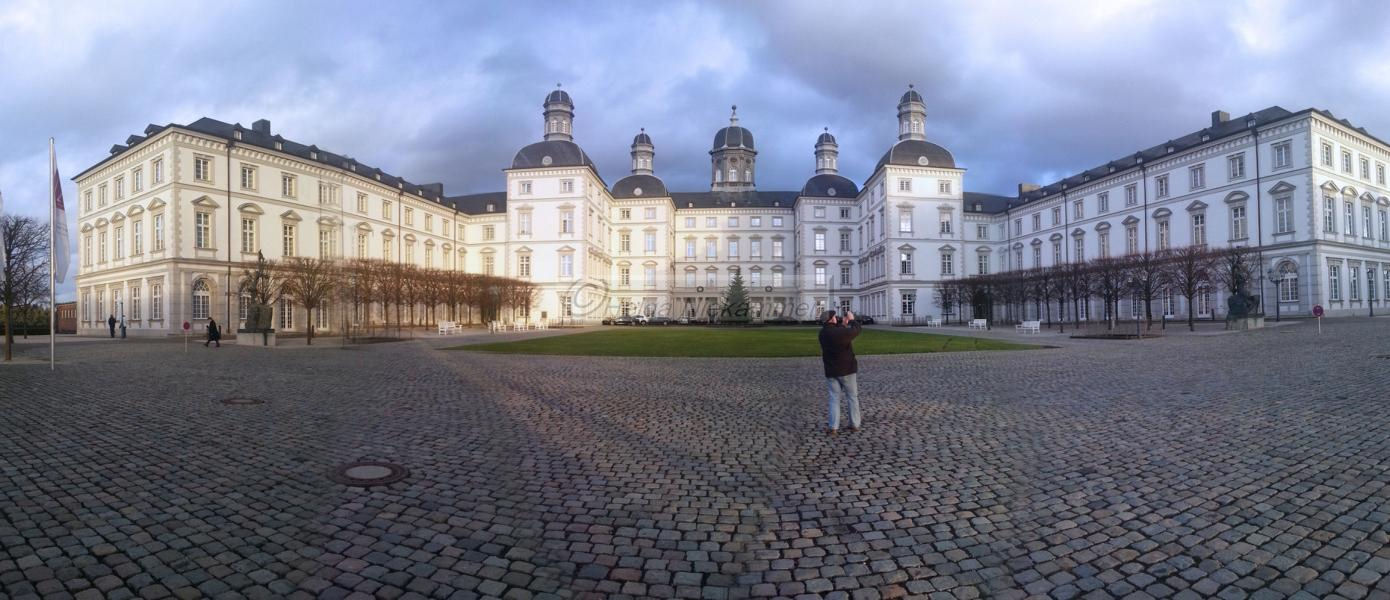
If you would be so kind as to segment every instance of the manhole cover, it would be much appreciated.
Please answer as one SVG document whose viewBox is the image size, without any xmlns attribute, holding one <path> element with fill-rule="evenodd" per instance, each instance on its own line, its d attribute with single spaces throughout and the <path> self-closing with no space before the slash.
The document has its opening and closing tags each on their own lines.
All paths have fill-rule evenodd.
<svg viewBox="0 0 1390 600">
<path fill-rule="evenodd" d="M 330 476 L 336 482 L 351 486 L 366 487 L 390 484 L 403 479 L 408 475 L 408 470 L 402 466 L 390 463 L 369 461 L 363 461 L 343 465 L 335 469 Z"/>
<path fill-rule="evenodd" d="M 239 397 L 234 397 L 230 398 L 226 398 L 221 401 L 223 404 L 234 405 L 251 405 L 264 404 L 263 400 L 255 398 Z"/>
<path fill-rule="evenodd" d="M 1390 359 L 1390 354 L 1383 354 L 1379 355 L 1373 355 L 1373 358 L 1384 359 Z"/>
</svg>

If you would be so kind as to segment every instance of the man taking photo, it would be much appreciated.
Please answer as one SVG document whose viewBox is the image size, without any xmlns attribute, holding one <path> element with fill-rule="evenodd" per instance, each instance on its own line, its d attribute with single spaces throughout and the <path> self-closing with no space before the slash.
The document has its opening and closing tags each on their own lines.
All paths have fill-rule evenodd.
<svg viewBox="0 0 1390 600">
<path fill-rule="evenodd" d="M 823 317 L 823 326 L 818 335 L 829 395 L 829 416 L 827 432 L 830 436 L 838 434 L 840 415 L 840 396 L 844 396 L 849 405 L 850 431 L 855 432 L 861 428 L 861 414 L 857 391 L 857 362 L 853 349 L 853 341 L 862 330 L 852 311 L 847 311 L 843 318 L 837 318 L 835 311 L 826 311 Z"/>
</svg>

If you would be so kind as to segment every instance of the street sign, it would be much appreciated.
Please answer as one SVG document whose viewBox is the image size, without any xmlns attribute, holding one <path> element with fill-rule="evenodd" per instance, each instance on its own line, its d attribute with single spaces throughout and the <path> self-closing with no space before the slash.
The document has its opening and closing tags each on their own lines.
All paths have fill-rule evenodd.
<svg viewBox="0 0 1390 600">
<path fill-rule="evenodd" d="M 183 330 L 187 331 L 191 329 L 191 326 L 189 322 L 185 321 L 182 325 Z"/>
<path fill-rule="evenodd" d="M 1321 319 L 1324 314 L 1324 308 L 1320 305 L 1315 305 L 1313 308 L 1313 315 L 1317 318 L 1318 332 L 1320 335 L 1321 331 Z"/>
</svg>

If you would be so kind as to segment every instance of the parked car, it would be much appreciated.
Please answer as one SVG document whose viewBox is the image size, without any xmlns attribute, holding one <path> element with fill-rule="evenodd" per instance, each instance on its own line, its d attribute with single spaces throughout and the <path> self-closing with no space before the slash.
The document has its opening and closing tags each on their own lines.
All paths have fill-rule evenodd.
<svg viewBox="0 0 1390 600">
<path fill-rule="evenodd" d="M 672 318 L 663 316 L 655 316 L 648 319 L 647 324 L 652 325 L 670 325 L 674 322 Z"/>
<path fill-rule="evenodd" d="M 624 315 L 625 316 L 619 316 L 612 318 L 611 323 L 613 325 L 633 325 L 637 323 L 633 317 Z"/>
<path fill-rule="evenodd" d="M 601 325 L 613 325 L 615 319 L 612 317 L 604 317 L 601 321 Z"/>
<path fill-rule="evenodd" d="M 859 321 L 861 325 L 871 325 L 875 324 L 873 317 L 866 315 L 855 315 L 855 320 Z"/>
<path fill-rule="evenodd" d="M 639 314 L 631 316 L 635 325 L 648 325 L 649 319 L 646 315 Z"/>
<path fill-rule="evenodd" d="M 688 316 L 682 316 L 676 319 L 676 323 L 682 325 L 688 325 L 693 323 L 692 318 Z"/>
</svg>

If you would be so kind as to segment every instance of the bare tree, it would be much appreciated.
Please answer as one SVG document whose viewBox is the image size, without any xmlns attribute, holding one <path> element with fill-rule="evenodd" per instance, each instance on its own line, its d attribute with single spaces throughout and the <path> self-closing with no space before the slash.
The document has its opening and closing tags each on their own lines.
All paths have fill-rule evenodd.
<svg viewBox="0 0 1390 600">
<path fill-rule="evenodd" d="M 1135 290 L 1140 299 L 1144 302 L 1145 312 L 1146 328 L 1151 328 L 1153 323 L 1152 306 L 1154 301 L 1164 291 L 1165 252 L 1142 251 L 1129 257 L 1131 274 L 1135 283 Z"/>
<path fill-rule="evenodd" d="M 1100 258 L 1091 262 L 1091 269 L 1094 274 L 1091 280 L 1093 293 L 1102 299 L 1103 305 L 1103 313 L 1106 320 L 1108 329 L 1113 329 L 1116 323 L 1118 308 L 1118 302 L 1124 291 L 1130 288 L 1129 282 L 1131 277 L 1130 267 L 1131 261 L 1120 258 Z"/>
<path fill-rule="evenodd" d="M 1187 322 L 1190 331 L 1194 330 L 1194 297 L 1212 282 L 1213 253 L 1204 246 L 1193 245 L 1180 248 L 1170 253 L 1164 264 L 1164 278 L 1169 287 L 1183 296 L 1187 302 Z"/>
<path fill-rule="evenodd" d="M 322 311 L 328 300 L 333 298 L 340 283 L 338 266 L 331 260 L 318 258 L 289 258 L 282 263 L 280 268 L 283 279 L 282 288 L 284 295 L 294 299 L 297 304 L 304 307 L 308 316 L 307 343 L 311 346 L 315 329 L 314 311 Z"/>
<path fill-rule="evenodd" d="M 0 225 L 4 246 L 3 281 L 0 281 L 0 299 L 3 303 L 5 334 L 4 361 L 12 361 L 13 329 L 13 316 L 17 311 L 31 306 L 48 294 L 48 225 L 26 216 L 8 215 L 0 218 Z"/>
</svg>

